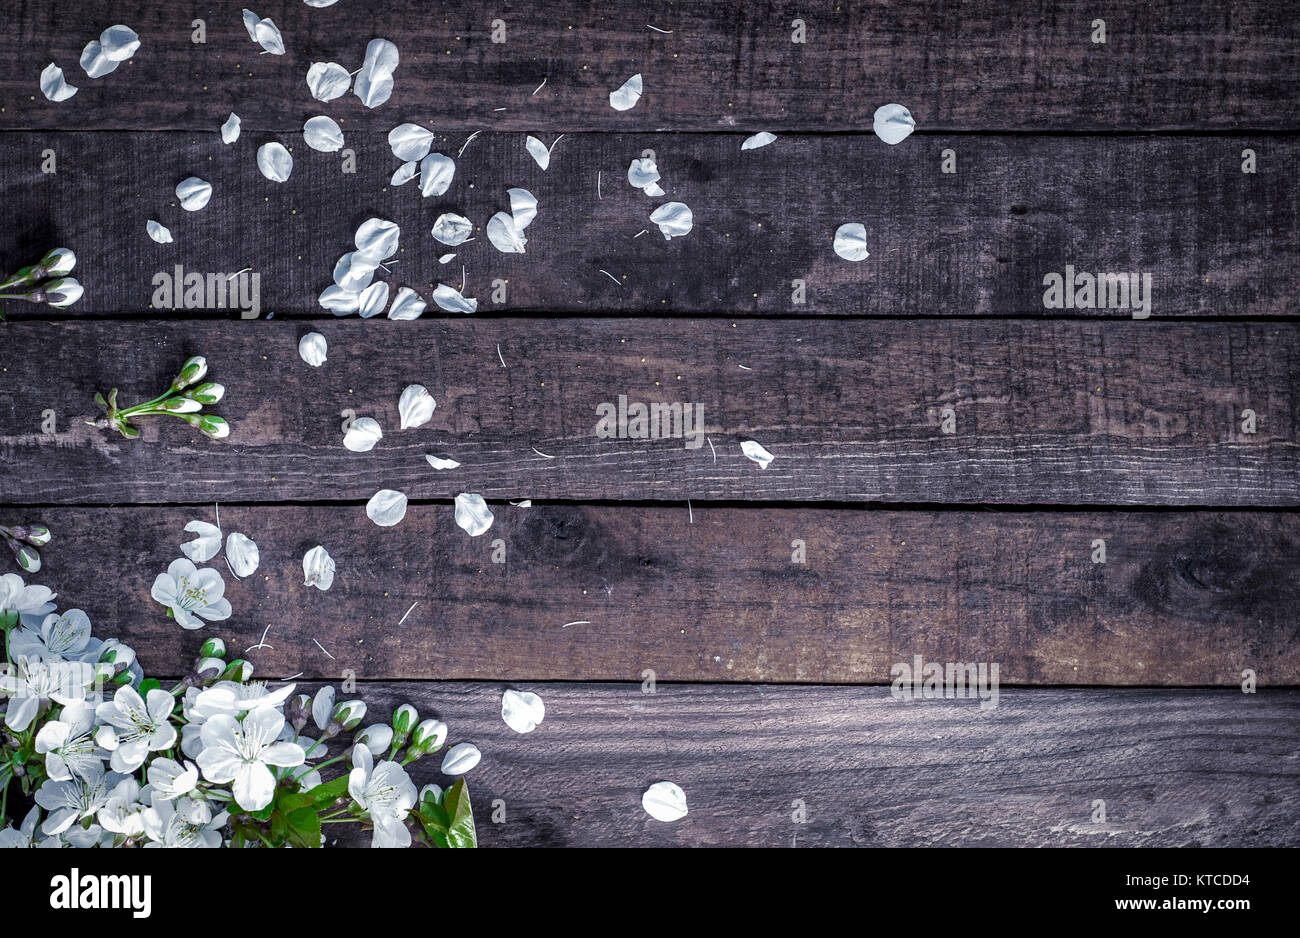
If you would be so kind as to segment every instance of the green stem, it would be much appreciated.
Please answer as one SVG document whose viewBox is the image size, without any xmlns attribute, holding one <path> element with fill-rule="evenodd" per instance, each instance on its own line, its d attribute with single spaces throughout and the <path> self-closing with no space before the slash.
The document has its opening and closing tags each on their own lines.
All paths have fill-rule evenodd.
<svg viewBox="0 0 1300 938">
<path fill-rule="evenodd" d="M 169 388 L 167 391 L 152 400 L 135 405 L 117 412 L 121 414 L 131 414 L 143 411 L 168 399 L 176 393 Z"/>
</svg>

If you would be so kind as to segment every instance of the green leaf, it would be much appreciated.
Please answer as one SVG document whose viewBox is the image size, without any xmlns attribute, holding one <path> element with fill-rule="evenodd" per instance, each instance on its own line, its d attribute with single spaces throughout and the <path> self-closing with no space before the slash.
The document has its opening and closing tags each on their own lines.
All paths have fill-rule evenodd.
<svg viewBox="0 0 1300 938">
<path fill-rule="evenodd" d="M 160 681 L 154 678 L 146 678 L 141 683 L 138 689 L 138 693 L 142 696 L 146 695 L 150 690 L 161 689 L 161 685 Z"/>
<path fill-rule="evenodd" d="M 477 846 L 476 829 L 465 779 L 461 777 L 446 793 L 443 800 L 443 806 L 450 819 L 450 823 L 447 828 L 447 840 L 452 848 L 473 848 Z"/>
<path fill-rule="evenodd" d="M 321 847 L 321 821 L 316 809 L 312 806 L 307 806 L 294 811 L 286 816 L 289 843 L 302 848 L 315 849 Z"/>
<path fill-rule="evenodd" d="M 348 792 L 348 775 L 343 775 L 328 782 L 323 783 L 302 794 L 318 809 L 322 809 L 328 806 Z"/>
</svg>

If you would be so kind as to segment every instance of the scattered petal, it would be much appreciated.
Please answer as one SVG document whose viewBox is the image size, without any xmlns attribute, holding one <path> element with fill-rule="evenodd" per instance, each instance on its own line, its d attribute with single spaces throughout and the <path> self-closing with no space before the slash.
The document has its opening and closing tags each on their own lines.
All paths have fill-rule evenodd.
<svg viewBox="0 0 1300 938">
<path fill-rule="evenodd" d="M 446 754 L 442 763 L 441 770 L 443 774 L 456 776 L 462 775 L 475 767 L 481 759 L 481 752 L 471 743 L 460 743 L 450 749 Z"/>
<path fill-rule="evenodd" d="M 502 696 L 501 713 L 503 721 L 516 733 L 523 734 L 531 732 L 544 720 L 545 708 L 542 699 L 535 693 L 506 690 Z"/>
<path fill-rule="evenodd" d="M 462 463 L 448 458 L 442 458 L 427 454 L 425 455 L 426 461 L 436 470 L 449 470 L 459 468 Z"/>
<path fill-rule="evenodd" d="M 887 144 L 896 145 L 910 135 L 915 128 L 915 121 L 907 108 L 897 104 L 887 104 L 877 109 L 874 114 L 873 129 L 876 135 Z"/>
<path fill-rule="evenodd" d="M 313 149 L 322 152 L 335 152 L 342 148 L 344 141 L 342 131 L 338 124 L 330 117 L 321 115 L 310 118 L 304 123 L 304 142 Z"/>
<path fill-rule="evenodd" d="M 650 216 L 650 220 L 659 226 L 661 232 L 667 241 L 687 234 L 693 229 L 693 214 L 688 206 L 680 202 L 668 202 L 658 207 Z"/>
<path fill-rule="evenodd" d="M 403 493 L 389 489 L 381 489 L 373 495 L 367 503 L 366 510 L 367 515 L 376 525 L 384 527 L 396 525 L 404 518 L 407 508 L 408 499 Z"/>
<path fill-rule="evenodd" d="M 498 212 L 489 221 L 486 229 L 489 240 L 497 250 L 503 253 L 524 253 L 527 240 L 511 215 L 504 212 Z"/>
<path fill-rule="evenodd" d="M 266 178 L 277 183 L 281 183 L 287 180 L 292 172 L 293 164 L 292 156 L 284 146 L 277 142 L 271 142 L 261 146 L 257 153 L 257 165 L 259 169 Z"/>
<path fill-rule="evenodd" d="M 212 188 L 211 184 L 197 177 L 191 177 L 187 178 L 177 185 L 175 193 L 183 209 L 187 211 L 198 211 L 207 205 L 212 195 Z"/>
<path fill-rule="evenodd" d="M 511 215 L 517 227 L 521 231 L 527 227 L 535 217 L 537 212 L 537 199 L 530 191 L 520 188 L 512 188 L 507 190 L 511 206 Z"/>
<path fill-rule="evenodd" d="M 96 79 L 104 76 L 115 70 L 121 62 L 111 59 L 104 53 L 101 43 L 97 40 L 92 40 L 84 47 L 79 63 L 90 79 Z"/>
<path fill-rule="evenodd" d="M 394 81 L 391 76 L 383 75 L 376 76 L 362 70 L 357 76 L 353 89 L 354 93 L 362 102 L 365 107 L 373 109 L 385 103 L 391 96 L 394 86 Z"/>
<path fill-rule="evenodd" d="M 672 822 L 684 818 L 688 814 L 685 794 L 679 786 L 671 782 L 662 781 L 651 785 L 643 795 L 642 804 L 645 811 L 657 821 Z"/>
<path fill-rule="evenodd" d="M 472 234 L 473 226 L 469 219 L 455 213 L 444 213 L 438 217 L 431 232 L 434 238 L 441 243 L 451 246 L 457 246 L 469 239 Z"/>
<path fill-rule="evenodd" d="M 224 144 L 234 144 L 238 139 L 241 132 L 241 119 L 232 111 L 221 127 L 221 135 Z"/>
<path fill-rule="evenodd" d="M 636 188 L 641 189 L 648 195 L 662 195 L 663 191 L 656 185 L 661 177 L 654 160 L 649 158 L 639 158 L 632 161 L 629 167 L 627 178 L 630 185 Z"/>
<path fill-rule="evenodd" d="M 439 153 L 431 153 L 422 159 L 420 165 L 421 177 L 420 186 L 423 197 L 440 196 L 446 192 L 452 181 L 455 170 L 455 163 L 451 158 Z"/>
<path fill-rule="evenodd" d="M 441 255 L 438 259 L 439 264 L 444 265 L 448 263 L 458 255 L 454 252 Z"/>
<path fill-rule="evenodd" d="M 321 333 L 312 332 L 303 336 L 300 340 L 298 348 L 301 359 L 312 367 L 320 367 L 327 359 L 327 341 Z"/>
<path fill-rule="evenodd" d="M 67 84 L 62 69 L 53 63 L 49 63 L 42 72 L 40 78 L 40 87 L 42 92 L 48 100 L 56 103 L 69 99 L 77 93 L 78 88 Z"/>
<path fill-rule="evenodd" d="M 326 102 L 339 98 L 346 93 L 351 84 L 351 74 L 342 66 L 333 62 L 315 62 L 308 70 L 306 80 L 312 97 L 319 101 Z"/>
<path fill-rule="evenodd" d="M 373 283 L 362 291 L 358 298 L 358 313 L 363 318 L 370 318 L 383 312 L 387 304 L 390 290 L 388 282 L 381 281 Z"/>
<path fill-rule="evenodd" d="M 359 293 L 347 290 L 337 285 L 332 285 L 322 292 L 318 300 L 320 306 L 331 311 L 335 316 L 346 316 L 357 312 L 359 307 Z"/>
<path fill-rule="evenodd" d="M 430 152 L 434 139 L 434 134 L 425 128 L 410 122 L 398 125 L 388 133 L 388 142 L 395 157 L 406 162 L 420 162 Z"/>
<path fill-rule="evenodd" d="M 486 532 L 492 525 L 494 517 L 480 494 L 463 493 L 456 496 L 455 501 L 455 522 L 471 536 L 477 537 Z"/>
<path fill-rule="evenodd" d="M 769 132 L 759 132 L 749 137 L 742 143 L 741 150 L 744 151 L 760 148 L 768 145 L 772 143 L 777 139 L 776 135 Z"/>
<path fill-rule="evenodd" d="M 154 220 L 150 219 L 147 223 L 147 231 L 150 238 L 160 244 L 172 243 L 173 239 L 171 231 L 165 226 Z"/>
<path fill-rule="evenodd" d="M 612 108 L 619 111 L 625 111 L 635 106 L 643 93 L 642 75 L 638 73 L 629 78 L 622 86 L 609 94 L 609 100 Z"/>
<path fill-rule="evenodd" d="M 427 304 L 420 295 L 408 287 L 401 287 L 398 291 L 388 314 L 388 319 L 407 321 L 417 319 L 427 309 Z"/>
<path fill-rule="evenodd" d="M 477 298 L 466 298 L 458 291 L 452 287 L 439 283 L 433 294 L 434 302 L 444 311 L 470 314 L 477 311 Z"/>
<path fill-rule="evenodd" d="M 226 538 L 226 558 L 236 577 L 244 578 L 256 571 L 260 561 L 260 552 L 255 542 L 240 532 L 233 532 Z"/>
<path fill-rule="evenodd" d="M 129 27 L 119 24 L 110 27 L 102 32 L 98 39 L 104 55 L 111 60 L 120 62 L 131 58 L 140 46 L 140 41 L 137 33 Z"/>
<path fill-rule="evenodd" d="M 401 165 L 393 174 L 390 180 L 390 185 L 395 186 L 401 186 L 413 179 L 418 171 L 418 163 L 414 161 L 409 161 Z"/>
<path fill-rule="evenodd" d="M 342 255 L 334 268 L 333 277 L 336 284 L 345 291 L 352 293 L 358 293 L 372 282 L 375 273 L 382 258 L 368 257 L 358 250 Z"/>
<path fill-rule="evenodd" d="M 404 429 L 422 426 L 431 419 L 436 406 L 436 402 L 423 385 L 413 384 L 406 387 L 400 396 L 399 403 L 400 429 Z"/>
<path fill-rule="evenodd" d="M 550 150 L 537 138 L 531 135 L 526 138 L 526 146 L 527 152 L 531 155 L 542 170 L 548 169 L 550 160 Z"/>
<path fill-rule="evenodd" d="M 391 76 L 399 64 L 399 53 L 395 44 L 388 40 L 379 37 L 368 42 L 363 63 L 362 70 L 373 75 L 384 75 Z"/>
<path fill-rule="evenodd" d="M 769 452 L 761 445 L 753 440 L 741 441 L 741 447 L 743 455 L 749 459 L 757 463 L 761 469 L 766 469 L 774 458 L 773 454 Z"/>
<path fill-rule="evenodd" d="M 197 535 L 194 539 L 180 544 L 182 552 L 194 563 L 204 563 L 217 555 L 221 548 L 221 530 L 215 525 L 208 522 L 197 520 L 192 520 L 185 525 L 184 530 Z"/>
<path fill-rule="evenodd" d="M 284 54 L 285 49 L 280 31 L 273 21 L 268 18 L 258 18 L 257 14 L 247 9 L 242 10 L 243 20 L 250 37 L 266 51 L 272 54 L 279 55 Z"/>
<path fill-rule="evenodd" d="M 359 226 L 354 236 L 354 241 L 360 258 L 369 261 L 380 262 L 394 256 L 398 250 L 400 235 L 400 226 L 393 222 L 373 216 Z"/>
<path fill-rule="evenodd" d="M 870 256 L 866 246 L 866 234 L 865 227 L 859 223 L 847 223 L 842 225 L 836 230 L 833 243 L 834 249 L 837 255 L 846 260 L 856 262 L 861 261 Z"/>
<path fill-rule="evenodd" d="M 329 590 L 333 583 L 335 572 L 335 562 L 323 546 L 317 546 L 306 553 L 303 560 L 303 566 L 305 578 L 305 585 L 312 585 L 323 591 Z"/>
<path fill-rule="evenodd" d="M 353 452 L 366 452 L 371 450 L 382 436 L 382 432 L 379 424 L 375 419 L 368 417 L 361 417 L 352 421 L 345 433 L 344 440 L 344 447 Z"/>
</svg>

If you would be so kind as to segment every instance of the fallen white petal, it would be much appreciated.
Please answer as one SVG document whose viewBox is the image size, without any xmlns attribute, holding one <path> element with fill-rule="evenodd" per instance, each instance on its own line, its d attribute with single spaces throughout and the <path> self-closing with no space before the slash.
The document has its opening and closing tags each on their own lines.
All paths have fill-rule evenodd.
<svg viewBox="0 0 1300 938">
<path fill-rule="evenodd" d="M 454 514 L 456 523 L 471 536 L 479 536 L 486 532 L 492 525 L 494 517 L 480 494 L 463 493 L 456 496 Z"/>
<path fill-rule="evenodd" d="M 395 157 L 406 162 L 419 161 L 429 154 L 435 137 L 431 131 L 414 123 L 403 123 L 392 129 L 388 135 L 388 142 Z"/>
<path fill-rule="evenodd" d="M 399 406 L 400 428 L 404 429 L 422 426 L 431 419 L 436 407 L 436 402 L 423 385 L 413 384 L 405 388 L 399 398 Z"/>
<path fill-rule="evenodd" d="M 333 279 L 338 286 L 351 293 L 359 293 L 371 283 L 381 259 L 366 256 L 361 251 L 352 251 L 341 256 L 333 272 Z"/>
<path fill-rule="evenodd" d="M 390 290 L 388 282 L 380 281 L 373 283 L 362 291 L 358 298 L 358 312 L 361 318 L 370 318 L 383 312 L 387 304 Z"/>
<path fill-rule="evenodd" d="M 384 75 L 391 76 L 399 64 L 399 54 L 396 45 L 387 39 L 377 38 L 368 42 L 363 63 L 362 70 L 376 76 Z"/>
<path fill-rule="evenodd" d="M 407 508 L 408 499 L 403 493 L 389 489 L 381 489 L 367 501 L 366 510 L 367 515 L 376 525 L 386 527 L 396 525 L 404 518 Z"/>
<path fill-rule="evenodd" d="M 527 240 L 511 215 L 504 212 L 498 212 L 488 222 L 486 229 L 489 240 L 496 249 L 503 253 L 524 253 Z"/>
<path fill-rule="evenodd" d="M 238 139 L 241 132 L 241 119 L 232 111 L 221 127 L 221 135 L 224 144 L 234 144 Z"/>
<path fill-rule="evenodd" d="M 471 743 L 460 743 L 450 749 L 446 754 L 441 766 L 441 770 L 443 774 L 455 776 L 462 775 L 475 767 L 481 759 L 481 752 Z"/>
<path fill-rule="evenodd" d="M 321 333 L 312 332 L 303 336 L 300 340 L 298 348 L 299 354 L 303 361 L 313 367 L 320 367 L 327 359 L 327 341 Z"/>
<path fill-rule="evenodd" d="M 477 298 L 466 298 L 460 292 L 445 284 L 440 283 L 433 293 L 434 302 L 444 311 L 470 314 L 477 311 Z"/>
<path fill-rule="evenodd" d="M 124 61 L 130 58 L 136 52 L 140 45 L 139 36 L 135 31 L 124 25 L 119 24 L 110 27 L 102 32 L 99 38 L 99 42 L 105 56 L 111 60 L 118 61 Z"/>
<path fill-rule="evenodd" d="M 525 144 L 527 151 L 534 159 L 543 171 L 548 169 L 550 160 L 550 152 L 543 142 L 531 135 L 526 138 Z"/>
<path fill-rule="evenodd" d="M 680 202 L 668 202 L 658 207 L 650 216 L 650 220 L 658 226 L 667 241 L 687 234 L 693 229 L 693 214 L 688 206 Z"/>
<path fill-rule="evenodd" d="M 346 316 L 357 312 L 359 307 L 359 293 L 347 290 L 337 285 L 331 285 L 322 292 L 318 299 L 319 305 L 329 310 L 336 316 Z"/>
<path fill-rule="evenodd" d="M 887 104 L 877 109 L 874 114 L 873 129 L 876 135 L 888 145 L 897 145 L 915 130 L 915 121 L 907 108 L 897 104 Z"/>
<path fill-rule="evenodd" d="M 257 167 L 267 179 L 279 183 L 286 181 L 290 176 L 293 166 L 292 156 L 283 145 L 277 142 L 271 142 L 261 146 L 257 153 Z"/>
<path fill-rule="evenodd" d="M 454 252 L 441 255 L 438 259 L 438 262 L 443 266 L 452 260 L 458 255 Z"/>
<path fill-rule="evenodd" d="M 236 576 L 242 578 L 249 576 L 256 571 L 260 561 L 260 552 L 255 542 L 240 532 L 233 532 L 226 538 L 226 558 Z"/>
<path fill-rule="evenodd" d="M 342 130 L 337 123 L 330 117 L 321 115 L 310 118 L 304 123 L 304 142 L 313 149 L 322 152 L 335 152 L 342 148 L 344 141 Z"/>
<path fill-rule="evenodd" d="M 173 239 L 171 231 L 160 223 L 151 219 L 147 223 L 147 231 L 150 238 L 156 242 L 161 244 L 172 243 Z"/>
<path fill-rule="evenodd" d="M 187 211 L 198 211 L 207 205 L 213 192 L 211 184 L 197 177 L 192 176 L 185 179 L 176 186 L 175 193 L 183 209 Z"/>
<path fill-rule="evenodd" d="M 434 238 L 441 243 L 451 246 L 457 246 L 465 242 L 472 234 L 473 226 L 469 219 L 455 213 L 444 213 L 438 217 L 431 231 Z"/>
<path fill-rule="evenodd" d="M 360 258 L 378 263 L 394 256 L 398 251 L 400 236 L 400 226 L 393 222 L 373 216 L 360 225 L 353 238 Z"/>
<path fill-rule="evenodd" d="M 506 690 L 502 696 L 501 713 L 503 721 L 516 733 L 525 734 L 531 732 L 544 720 L 545 708 L 542 699 L 535 693 Z"/>
<path fill-rule="evenodd" d="M 442 458 L 427 454 L 425 455 L 426 461 L 436 470 L 449 470 L 458 468 L 461 464 L 460 462 L 446 458 Z"/>
<path fill-rule="evenodd" d="M 870 256 L 866 246 L 866 234 L 865 227 L 859 223 L 847 223 L 840 226 L 835 232 L 833 244 L 836 254 L 846 260 L 856 262 L 861 261 Z"/>
<path fill-rule="evenodd" d="M 627 80 L 617 89 L 609 94 L 609 100 L 612 108 L 619 111 L 625 111 L 635 106 L 643 92 L 642 76 L 638 73 Z"/>
<path fill-rule="evenodd" d="M 353 452 L 366 452 L 371 450 L 382 437 L 382 432 L 379 424 L 374 418 L 366 417 L 361 417 L 352 421 L 344 436 L 344 447 Z"/>
<path fill-rule="evenodd" d="M 665 195 L 665 191 L 656 183 L 650 183 L 643 187 L 642 192 L 649 197 L 655 198 Z"/>
<path fill-rule="evenodd" d="M 305 578 L 304 585 L 312 585 L 323 591 L 330 589 L 334 580 L 335 570 L 335 562 L 323 546 L 317 546 L 306 553 L 303 560 L 303 566 Z"/>
<path fill-rule="evenodd" d="M 351 75 L 343 66 L 333 62 L 316 62 L 309 67 L 306 79 L 312 97 L 319 101 L 326 102 L 339 98 L 347 92 L 351 84 Z"/>
<path fill-rule="evenodd" d="M 417 319 L 427 309 L 427 304 L 420 295 L 408 287 L 401 287 L 398 291 L 388 312 L 388 319 L 408 321 Z"/>
<path fill-rule="evenodd" d="M 685 794 L 679 786 L 671 782 L 662 781 L 651 785 L 643 795 L 642 804 L 645 811 L 654 819 L 665 822 L 673 822 L 685 817 L 688 813 Z"/>
<path fill-rule="evenodd" d="M 410 161 L 400 165 L 393 174 L 390 180 L 390 185 L 395 186 L 401 186 L 413 179 L 418 171 L 418 163 L 414 161 Z"/>
<path fill-rule="evenodd" d="M 644 190 L 659 181 L 661 177 L 654 160 L 649 158 L 632 159 L 627 176 L 629 184 L 636 188 Z"/>
<path fill-rule="evenodd" d="M 766 469 L 774 458 L 773 454 L 769 452 L 761 445 L 753 440 L 747 440 L 741 442 L 742 453 L 749 459 L 757 463 L 762 469 Z"/>
<path fill-rule="evenodd" d="M 121 62 L 108 58 L 98 40 L 91 40 L 84 48 L 80 58 L 80 64 L 90 79 L 96 79 L 104 76 L 115 70 Z"/>
<path fill-rule="evenodd" d="M 273 21 L 269 18 L 262 18 L 254 23 L 250 23 L 250 13 L 254 20 L 257 15 L 248 10 L 243 10 L 243 16 L 245 25 L 254 41 L 271 54 L 280 55 L 284 54 L 285 49 L 280 31 Z"/>
<path fill-rule="evenodd" d="M 383 104 L 390 98 L 394 88 L 394 79 L 388 75 L 374 75 L 363 70 L 356 77 L 353 89 L 354 94 L 360 99 L 365 107 L 374 108 Z"/>
<path fill-rule="evenodd" d="M 451 158 L 439 153 L 431 153 L 422 159 L 420 167 L 421 177 L 420 186 L 423 197 L 440 196 L 446 192 L 450 185 L 454 176 L 455 164 Z"/>
<path fill-rule="evenodd" d="M 537 199 L 530 191 L 520 188 L 511 188 L 506 191 L 510 199 L 511 215 L 518 229 L 522 232 L 530 224 L 537 214 Z"/>
<path fill-rule="evenodd" d="M 741 150 L 743 151 L 755 149 L 766 146 L 774 142 L 778 138 L 770 132 L 759 132 L 749 137 L 742 143 Z"/>
<path fill-rule="evenodd" d="M 185 525 L 184 530 L 197 535 L 194 539 L 181 544 L 181 551 L 195 564 L 205 562 L 216 556 L 221 548 L 221 531 L 217 526 L 208 522 L 197 520 L 192 520 Z"/>
<path fill-rule="evenodd" d="M 49 63 L 42 72 L 40 78 L 40 87 L 42 92 L 48 100 L 56 103 L 69 99 L 77 93 L 78 88 L 67 84 L 62 69 L 53 63 Z"/>
</svg>

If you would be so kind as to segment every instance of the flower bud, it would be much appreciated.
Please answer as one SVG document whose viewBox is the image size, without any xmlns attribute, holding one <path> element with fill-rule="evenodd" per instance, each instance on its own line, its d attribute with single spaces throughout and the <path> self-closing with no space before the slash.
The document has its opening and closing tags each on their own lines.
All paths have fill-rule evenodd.
<svg viewBox="0 0 1300 938">
<path fill-rule="evenodd" d="M 393 739 L 393 729 L 387 725 L 376 723 L 366 728 L 354 738 L 354 745 L 364 745 L 373 756 L 378 756 L 388 749 Z"/>
<path fill-rule="evenodd" d="M 229 662 L 222 674 L 222 680 L 231 680 L 240 683 L 246 682 L 252 678 L 254 671 L 252 664 L 246 660 L 240 659 L 236 659 Z"/>
<path fill-rule="evenodd" d="M 9 529 L 10 536 L 36 547 L 44 546 L 50 542 L 52 535 L 48 528 L 42 524 L 18 525 Z"/>
<path fill-rule="evenodd" d="M 206 435 L 214 439 L 222 439 L 229 435 L 230 430 L 229 423 L 219 416 L 210 414 L 203 414 L 198 420 L 198 427 Z"/>
<path fill-rule="evenodd" d="M 205 641 L 200 650 L 200 657 L 207 658 L 223 658 L 226 653 L 226 647 L 224 642 L 221 638 L 215 637 Z"/>
<path fill-rule="evenodd" d="M 332 721 L 337 723 L 346 731 L 353 731 L 364 719 L 367 707 L 364 701 L 357 699 L 340 702 L 335 707 L 332 714 Z"/>
<path fill-rule="evenodd" d="M 419 791 L 419 802 L 423 804 L 429 802 L 436 804 L 441 802 L 443 795 L 443 791 L 441 787 L 433 783 L 428 783 Z"/>
<path fill-rule="evenodd" d="M 196 662 L 195 671 L 201 681 L 205 682 L 215 680 L 221 676 L 226 667 L 226 663 L 221 658 L 213 657 L 205 657 Z"/>
<path fill-rule="evenodd" d="M 40 260 L 36 266 L 42 269 L 46 277 L 60 277 L 72 271 L 76 264 L 76 257 L 74 252 L 66 248 L 55 248 L 49 252 Z"/>
<path fill-rule="evenodd" d="M 287 721 L 294 727 L 295 731 L 300 734 L 307 723 L 311 713 L 312 698 L 306 694 L 300 694 L 291 698 L 286 705 L 285 712 Z"/>
<path fill-rule="evenodd" d="M 218 403 L 224 395 L 225 389 L 223 385 L 213 382 L 205 382 L 190 390 L 183 396 L 202 405 L 212 405 Z"/>
<path fill-rule="evenodd" d="M 413 705 L 407 703 L 401 705 L 394 711 L 391 722 L 394 733 L 394 742 L 399 747 L 405 744 L 414 726 L 418 721 L 418 712 Z"/>
<path fill-rule="evenodd" d="M 37 573 L 41 568 L 41 560 L 38 551 L 26 544 L 20 544 L 13 539 L 5 538 L 15 555 L 17 564 L 27 573 Z"/>
<path fill-rule="evenodd" d="M 189 387 L 201 380 L 207 374 L 208 366 L 206 360 L 203 356 L 193 356 L 183 366 L 181 371 L 171 383 L 171 390 L 179 391 Z"/>
<path fill-rule="evenodd" d="M 16 610 L 0 610 L 0 632 L 6 632 L 14 628 L 19 624 L 20 618 L 20 613 Z"/>
<path fill-rule="evenodd" d="M 83 296 L 83 286 L 74 278 L 62 278 L 46 284 L 36 292 L 44 292 L 44 302 L 55 308 L 65 308 L 71 306 Z"/>
<path fill-rule="evenodd" d="M 411 752 L 419 757 L 436 751 L 441 748 L 446 739 L 448 732 L 448 726 L 440 720 L 430 718 L 421 721 L 414 731 L 412 739 Z"/>
<path fill-rule="evenodd" d="M 115 639 L 108 639 L 101 648 L 100 662 L 112 664 L 120 672 L 129 668 L 136 660 L 136 654 L 132 648 Z"/>
<path fill-rule="evenodd" d="M 157 405 L 158 409 L 165 412 L 181 414 L 196 413 L 202 410 L 202 404 L 196 400 L 184 396 L 175 398 L 170 398 Z"/>
</svg>

